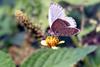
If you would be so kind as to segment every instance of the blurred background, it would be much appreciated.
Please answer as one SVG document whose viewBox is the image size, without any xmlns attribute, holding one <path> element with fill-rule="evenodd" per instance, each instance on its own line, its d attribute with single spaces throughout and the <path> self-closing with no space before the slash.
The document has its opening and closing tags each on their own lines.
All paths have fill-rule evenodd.
<svg viewBox="0 0 100 67">
<path fill-rule="evenodd" d="M 38 49 L 42 46 L 40 46 L 40 41 L 45 38 L 48 34 L 48 32 L 47 32 L 49 28 L 48 23 L 48 12 L 49 6 L 51 1 L 49 0 L 0 0 L 0 50 L 4 51 L 10 54 L 14 60 L 17 66 L 18 65 L 28 56 L 26 55 L 29 55 L 37 49 Z M 66 41 L 65 45 L 61 45 L 61 47 L 66 47 L 75 46 L 75 44 L 88 45 L 99 45 L 100 43 L 100 0 L 55 0 L 53 1 L 59 4 L 65 9 L 66 15 L 66 16 L 70 16 L 74 18 L 76 20 L 77 24 L 77 29 L 78 27 L 81 31 L 78 35 L 71 37 L 58 37 Z M 29 29 L 28 27 L 26 31 L 26 27 L 21 25 L 17 23 L 18 21 L 16 19 L 15 12 L 16 10 L 20 10 L 24 13 L 22 14 L 26 14 L 29 19 L 30 23 L 31 21 L 33 25 L 33 28 L 30 30 L 36 30 L 34 31 L 29 34 L 27 30 Z M 99 51 L 99 57 L 100 55 L 100 49 Z"/>
</svg>

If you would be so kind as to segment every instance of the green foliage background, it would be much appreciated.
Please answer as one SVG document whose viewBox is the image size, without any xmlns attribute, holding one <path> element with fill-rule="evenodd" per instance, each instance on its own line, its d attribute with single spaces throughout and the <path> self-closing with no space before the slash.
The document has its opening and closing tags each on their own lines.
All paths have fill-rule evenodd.
<svg viewBox="0 0 100 67">
<path fill-rule="evenodd" d="M 90 46 L 90 43 L 89 45 L 87 40 L 85 44 L 84 42 L 83 44 L 84 37 L 87 37 L 88 39 L 88 40 L 92 40 L 94 38 L 90 38 L 88 37 L 90 34 L 95 32 L 95 35 L 92 36 L 97 36 L 95 39 L 99 37 L 100 33 L 100 31 L 98 32 L 96 31 L 97 25 L 99 25 L 100 24 L 98 20 L 99 17 L 96 17 L 96 12 L 97 12 L 96 10 L 94 14 L 92 17 L 88 17 L 83 11 L 83 13 L 75 7 L 82 5 L 84 8 L 88 8 L 86 7 L 90 8 L 85 10 L 90 11 L 92 10 L 91 6 L 96 5 L 98 2 L 100 5 L 100 0 L 86 0 L 88 1 L 80 0 L 55 0 L 53 1 L 60 4 L 61 2 L 68 3 L 69 3 L 69 5 L 63 8 L 66 10 L 66 16 L 70 16 L 74 18 L 75 18 L 76 22 L 77 20 L 78 28 L 82 29 L 81 28 L 81 24 L 82 18 L 83 17 L 89 21 L 87 21 L 85 22 L 84 29 L 76 36 L 69 37 L 72 39 L 73 43 L 70 43 L 76 47 L 77 48 L 68 48 L 70 47 L 61 48 L 57 50 L 48 49 L 46 48 L 37 50 L 37 51 L 27 58 L 25 60 L 21 65 L 21 67 L 41 67 L 41 65 L 43 65 L 42 67 L 63 67 L 61 66 L 69 67 L 73 67 L 73 65 L 78 64 L 78 63 L 81 59 L 84 63 L 81 67 L 100 67 L 100 45 L 99 47 L 100 41 L 98 44 L 97 40 L 94 44 L 91 44 L 96 46 Z M 21 35 L 17 37 L 17 36 L 15 35 L 20 33 L 16 23 L 16 19 L 14 15 L 15 11 L 17 10 L 21 10 L 27 14 L 31 19 L 34 25 L 35 23 L 39 25 L 44 33 L 46 33 L 45 31 L 47 30 L 48 24 L 48 9 L 51 1 L 49 0 L 1 0 L 0 7 L 0 51 L 0 67 L 14 67 L 16 66 L 11 58 L 11 57 L 8 53 L 8 49 L 11 45 L 15 45 L 16 44 L 15 41 L 16 42 L 20 44 L 23 43 L 18 41 L 20 40 L 21 38 L 23 42 L 23 38 L 24 34 L 22 32 Z M 92 19 L 96 21 L 96 24 L 94 24 L 88 23 L 91 21 L 88 20 Z M 69 11 L 65 8 L 69 6 L 71 7 L 74 6 L 72 10 Z M 95 54 L 96 55 L 92 55 L 89 53 L 94 52 Z M 100 7 L 99 5 L 98 12 L 100 12 Z M 85 58 L 88 58 L 88 60 L 87 62 Z M 14 41 L 14 43 L 12 43 L 12 41 L 13 39 Z M 91 22 L 93 23 L 95 22 L 93 21 Z M 13 38 L 15 37 L 16 39 Z M 65 45 L 64 43 L 63 45 Z M 55 59 L 56 57 L 56 61 Z M 69 42 L 69 39 L 68 40 Z"/>
</svg>

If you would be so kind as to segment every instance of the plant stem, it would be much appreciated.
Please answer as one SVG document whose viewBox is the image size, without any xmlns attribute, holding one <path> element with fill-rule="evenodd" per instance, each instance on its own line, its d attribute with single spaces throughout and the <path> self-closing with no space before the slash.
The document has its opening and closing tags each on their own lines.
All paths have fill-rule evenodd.
<svg viewBox="0 0 100 67">
<path fill-rule="evenodd" d="M 81 30 L 84 30 L 85 20 L 85 16 L 84 9 L 84 5 L 81 5 L 80 8 L 82 14 L 81 25 Z"/>
<path fill-rule="evenodd" d="M 77 47 L 81 47 L 81 44 L 79 44 L 78 39 L 74 36 L 71 37 L 71 38 L 74 43 L 75 46 Z"/>
<path fill-rule="evenodd" d="M 92 67 L 92 65 L 89 60 L 88 56 L 87 55 L 84 59 L 84 62 L 87 67 Z"/>
</svg>

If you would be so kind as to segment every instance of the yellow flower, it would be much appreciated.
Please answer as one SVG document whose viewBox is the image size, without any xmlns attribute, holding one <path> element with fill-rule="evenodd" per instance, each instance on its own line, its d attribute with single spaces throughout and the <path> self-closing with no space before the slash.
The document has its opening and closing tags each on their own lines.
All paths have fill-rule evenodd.
<svg viewBox="0 0 100 67">
<path fill-rule="evenodd" d="M 65 42 L 66 41 L 61 41 L 57 38 L 59 37 L 53 36 L 47 36 L 47 38 L 46 39 L 41 41 L 41 44 L 44 46 L 46 46 L 50 48 L 57 49 L 58 49 L 57 45 Z"/>
</svg>

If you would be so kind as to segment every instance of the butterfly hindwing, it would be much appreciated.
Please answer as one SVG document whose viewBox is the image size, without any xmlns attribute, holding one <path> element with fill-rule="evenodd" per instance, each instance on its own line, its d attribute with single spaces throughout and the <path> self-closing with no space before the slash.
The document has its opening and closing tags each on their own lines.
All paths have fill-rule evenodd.
<svg viewBox="0 0 100 67">
<path fill-rule="evenodd" d="M 54 31 L 53 31 L 55 35 L 60 36 L 71 36 L 77 34 L 80 30 L 76 28 L 68 27 L 66 28 L 60 28 L 59 30 L 57 29 Z"/>
</svg>

